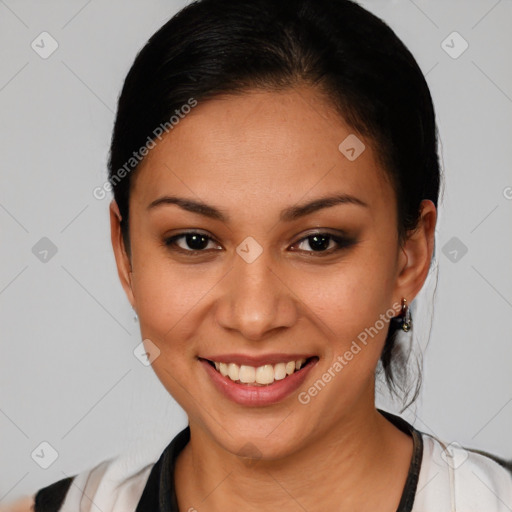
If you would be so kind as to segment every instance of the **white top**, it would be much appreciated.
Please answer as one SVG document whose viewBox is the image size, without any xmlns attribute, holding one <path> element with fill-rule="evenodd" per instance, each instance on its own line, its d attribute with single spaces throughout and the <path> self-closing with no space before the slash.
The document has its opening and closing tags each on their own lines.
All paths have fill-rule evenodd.
<svg viewBox="0 0 512 512">
<path fill-rule="evenodd" d="M 463 448 L 456 444 L 447 445 L 438 439 L 428 434 L 422 433 L 424 445 L 424 450 L 414 504 L 412 511 L 417 512 L 512 512 L 512 472 L 508 470 L 489 457 Z"/>
</svg>

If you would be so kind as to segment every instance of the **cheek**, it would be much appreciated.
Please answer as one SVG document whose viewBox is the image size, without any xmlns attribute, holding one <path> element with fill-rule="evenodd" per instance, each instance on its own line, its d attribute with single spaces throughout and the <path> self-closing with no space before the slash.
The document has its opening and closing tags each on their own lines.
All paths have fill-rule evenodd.
<svg viewBox="0 0 512 512">
<path fill-rule="evenodd" d="M 137 305 L 138 316 L 141 321 L 141 328 L 145 327 L 148 335 L 157 336 L 161 342 L 170 337 L 180 328 L 189 313 L 205 294 L 208 289 L 211 274 L 201 270 L 200 266 L 188 265 L 181 264 L 171 259 L 165 246 L 159 241 L 150 236 L 151 230 L 150 226 L 139 226 L 134 220 L 133 225 L 132 251 L 133 269 L 133 290 Z"/>
<path fill-rule="evenodd" d="M 321 321 L 325 335 L 329 342 L 325 347 L 325 354 L 328 361 L 335 361 L 338 356 L 346 355 L 345 360 L 350 361 L 345 372 L 354 375 L 353 371 L 368 375 L 372 374 L 382 351 L 389 326 L 389 320 L 397 313 L 392 308 L 394 285 L 392 270 L 393 266 L 391 257 L 383 251 L 378 251 L 368 246 L 365 250 L 358 251 L 357 257 L 349 258 L 335 269 L 313 275 L 302 275 L 299 295 L 304 298 L 308 307 Z"/>
<path fill-rule="evenodd" d="M 201 306 L 201 299 L 211 287 L 203 280 L 191 280 L 169 265 L 160 265 L 148 259 L 146 265 L 138 272 L 134 283 L 134 287 L 142 339 L 148 339 L 158 347 L 159 355 L 152 363 L 153 371 L 166 389 L 185 410 L 193 410 L 193 403 L 190 403 L 190 393 L 184 383 L 188 383 L 193 375 L 195 360 L 194 344 L 190 342 L 197 330 L 200 322 L 197 316 Z"/>
<path fill-rule="evenodd" d="M 169 266 L 147 265 L 143 271 L 139 271 L 134 281 L 134 293 L 136 298 L 142 336 L 155 340 L 162 351 L 182 350 L 187 341 L 194 333 L 198 326 L 197 314 L 201 311 L 203 303 L 207 298 L 208 289 L 212 289 L 211 276 L 203 275 L 192 277 L 183 272 L 179 272 L 176 266 Z"/>
<path fill-rule="evenodd" d="M 391 305 L 390 301 L 394 290 L 393 281 L 389 276 L 392 268 L 386 258 L 364 255 L 361 250 L 357 256 L 339 265 L 321 273 L 300 275 L 300 293 L 310 307 L 322 317 L 333 331 L 352 331 L 373 324 Z"/>
</svg>

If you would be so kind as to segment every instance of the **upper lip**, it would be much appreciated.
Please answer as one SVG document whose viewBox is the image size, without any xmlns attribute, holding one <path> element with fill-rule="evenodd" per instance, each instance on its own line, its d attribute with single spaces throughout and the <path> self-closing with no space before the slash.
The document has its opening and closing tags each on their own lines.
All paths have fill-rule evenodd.
<svg viewBox="0 0 512 512">
<path fill-rule="evenodd" d="M 199 358 L 209 360 L 215 362 L 234 363 L 240 366 L 243 365 L 257 367 L 267 364 L 272 364 L 285 363 L 302 359 L 308 359 L 315 356 L 315 354 L 303 354 L 295 353 L 291 354 L 279 353 L 268 354 L 255 356 L 240 354 L 223 354 L 203 356 L 199 356 Z"/>
</svg>

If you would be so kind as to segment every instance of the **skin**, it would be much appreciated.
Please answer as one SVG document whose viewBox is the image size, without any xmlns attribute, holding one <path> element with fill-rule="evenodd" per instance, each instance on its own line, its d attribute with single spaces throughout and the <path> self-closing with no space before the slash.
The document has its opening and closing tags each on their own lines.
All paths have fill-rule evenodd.
<svg viewBox="0 0 512 512">
<path fill-rule="evenodd" d="M 20 498 L 14 502 L 7 504 L 3 506 L 0 505 L 0 512 L 33 512 L 35 504 L 34 497 L 32 496 L 25 496 Z"/>
<path fill-rule="evenodd" d="M 319 359 L 299 391 L 306 390 L 348 350 L 353 340 L 383 314 L 406 297 L 409 304 L 421 289 L 428 273 L 434 245 L 436 210 L 432 201 L 423 200 L 420 223 L 401 248 L 398 244 L 395 195 L 368 140 L 358 135 L 367 147 L 355 161 L 349 161 L 337 147 L 352 131 L 317 90 L 305 86 L 280 92 L 256 91 L 216 98 L 199 104 L 148 154 L 133 177 L 130 199 L 130 259 L 122 241 L 117 204 L 113 200 L 110 210 L 112 242 L 121 283 L 139 318 L 142 337 L 154 343 L 161 352 L 151 365 L 164 386 L 188 414 L 191 440 L 177 459 L 175 483 L 180 510 L 234 511 L 365 510 L 396 511 L 412 457 L 412 440 L 375 411 L 374 373 L 388 330 L 383 328 L 306 406 L 298 402 L 296 392 L 274 405 L 251 408 L 233 403 L 218 392 L 196 357 L 207 354 L 236 353 L 246 354 L 291 353 L 316 354 Z M 290 221 L 279 220 L 283 209 L 336 193 L 352 194 L 369 205 L 338 204 Z M 150 203 L 166 194 L 208 203 L 230 218 L 226 223 L 169 204 L 147 210 Z M 314 251 L 306 237 L 318 232 L 339 235 L 342 229 L 355 238 L 355 244 L 327 255 Z M 213 238 L 202 252 L 193 257 L 184 237 L 173 247 L 164 245 L 164 239 L 192 228 Z M 249 264 L 235 250 L 248 235 L 255 239 L 264 252 Z M 249 443 L 255 459 L 237 455 Z M 337 246 L 331 238 L 329 249 Z"/>
</svg>

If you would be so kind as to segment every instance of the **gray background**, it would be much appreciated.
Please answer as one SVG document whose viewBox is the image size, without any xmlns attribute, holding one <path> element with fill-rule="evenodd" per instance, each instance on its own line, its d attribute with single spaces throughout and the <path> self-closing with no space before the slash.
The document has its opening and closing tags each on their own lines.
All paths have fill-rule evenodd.
<svg viewBox="0 0 512 512">
<path fill-rule="evenodd" d="M 96 200 L 91 191 L 105 182 L 107 155 L 117 98 L 125 76 L 139 48 L 185 1 L 30 1 L 0 0 L 0 102 L 1 144 L 0 203 L 1 245 L 0 290 L 1 353 L 0 364 L 0 502 L 8 501 L 128 450 L 144 450 L 143 459 L 154 460 L 174 435 L 186 425 L 186 417 L 148 367 L 142 365 L 132 351 L 141 342 L 137 322 L 119 283 L 109 240 L 108 199 Z M 512 72 L 510 62 L 512 47 L 512 1 L 451 1 L 367 0 L 361 4 L 385 20 L 411 50 L 426 75 L 436 107 L 446 181 L 437 230 L 436 254 L 437 292 L 434 274 L 414 304 L 415 345 L 424 355 L 424 387 L 419 401 L 403 415 L 418 428 L 447 440 L 512 457 L 512 170 Z M 51 41 L 40 42 L 44 30 L 58 42 L 58 49 L 45 60 L 31 46 L 32 41 L 51 50 Z M 470 46 L 455 59 L 444 50 L 459 53 L 463 41 L 448 35 L 456 30 Z M 40 467 L 52 454 L 43 441 L 53 446 L 59 457 L 46 469 Z M 49 246 L 48 238 L 58 251 L 45 254 Z M 429 314 L 434 316 L 429 343 Z M 383 397 L 380 404 L 397 408 Z"/>
</svg>

